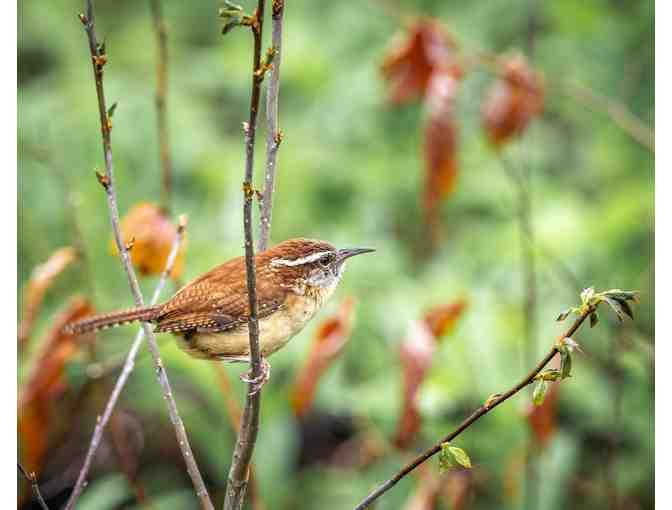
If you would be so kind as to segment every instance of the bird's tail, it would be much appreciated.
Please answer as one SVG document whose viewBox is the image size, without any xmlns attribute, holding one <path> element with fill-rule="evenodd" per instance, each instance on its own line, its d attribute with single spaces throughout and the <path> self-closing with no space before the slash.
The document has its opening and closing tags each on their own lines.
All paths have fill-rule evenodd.
<svg viewBox="0 0 672 510">
<path fill-rule="evenodd" d="M 77 335 L 117 326 L 137 321 L 152 321 L 158 317 L 161 307 L 159 306 L 152 306 L 148 307 L 137 308 L 92 316 L 69 324 L 65 326 L 65 333 Z"/>
</svg>

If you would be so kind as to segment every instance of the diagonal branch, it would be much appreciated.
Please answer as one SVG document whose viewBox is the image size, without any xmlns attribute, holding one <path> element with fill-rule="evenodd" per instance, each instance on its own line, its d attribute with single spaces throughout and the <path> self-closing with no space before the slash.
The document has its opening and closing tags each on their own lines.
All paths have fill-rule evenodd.
<svg viewBox="0 0 672 510">
<path fill-rule="evenodd" d="M 159 147 L 162 173 L 161 182 L 161 207 L 165 215 L 170 215 L 172 176 L 172 163 L 170 147 L 166 108 L 167 94 L 167 68 L 168 64 L 167 43 L 167 26 L 163 18 L 161 0 L 151 0 L 150 4 L 157 46 L 156 75 L 156 89 L 155 98 Z"/>
<path fill-rule="evenodd" d="M 376 500 L 422 463 L 426 461 L 441 450 L 443 443 L 451 441 L 483 416 L 500 404 L 507 400 L 534 381 L 536 375 L 540 373 L 556 354 L 560 352 L 555 343 L 552 348 L 531 372 L 515 386 L 506 392 L 493 398 L 492 397 L 477 409 L 451 432 L 433 446 L 417 457 L 391 478 L 382 484 L 367 496 L 354 510 L 362 510 L 368 507 Z M 572 336 L 584 322 L 596 310 L 596 304 L 586 307 L 568 330 L 560 336 L 560 340 Z"/>
<path fill-rule="evenodd" d="M 111 393 L 102 415 L 98 419 L 84 462 L 66 508 L 73 508 L 83 489 L 86 478 L 90 469 L 93 458 L 101 442 L 103 433 L 115 407 L 119 397 L 134 367 L 136 358 L 144 337 L 144 331 L 142 327 L 138 332 L 125 360 L 122 370 Z M 181 242 L 182 243 L 186 226 L 186 218 L 182 216 L 173 245 L 164 270 L 155 289 L 150 305 L 155 305 L 174 265 Z"/>
<path fill-rule="evenodd" d="M 273 65 L 267 90 L 266 103 L 267 126 L 266 141 L 266 164 L 265 183 L 261 201 L 260 227 L 259 231 L 258 250 L 262 251 L 267 249 L 269 241 L 272 219 L 273 195 L 275 187 L 275 178 L 277 170 L 277 153 L 282 140 L 282 133 L 278 127 L 278 109 L 282 36 L 282 28 L 284 9 L 284 0 L 272 0 L 272 41 Z"/>
<path fill-rule="evenodd" d="M 91 57 L 98 102 L 105 167 L 105 174 L 97 173 L 98 180 L 105 189 L 115 243 L 120 254 L 136 307 L 142 307 L 144 303 L 136 275 L 131 263 L 129 252 L 122 240 L 119 225 L 119 218 L 116 193 L 114 189 L 113 164 L 111 145 L 111 122 L 106 105 L 103 83 L 103 69 L 107 61 L 104 44 L 99 44 L 96 38 L 94 14 L 91 0 L 87 0 L 87 15 L 81 14 L 79 16 L 87 35 Z M 158 379 L 166 400 L 171 421 L 174 427 L 179 445 L 187 467 L 188 472 L 202 508 L 209 509 L 214 508 L 191 450 L 184 425 L 180 417 L 160 354 L 154 333 L 147 322 L 142 325 L 156 369 Z"/>
<path fill-rule="evenodd" d="M 254 40 L 254 48 L 249 121 L 243 124 L 246 152 L 245 174 L 243 184 L 244 206 L 245 261 L 249 308 L 248 328 L 249 332 L 251 372 L 251 380 L 260 379 L 262 372 L 262 361 L 259 343 L 259 329 L 257 317 L 257 304 L 256 273 L 252 227 L 252 204 L 254 196 L 253 183 L 254 149 L 257 119 L 260 97 L 260 89 L 263 78 L 263 70 L 261 66 L 261 52 L 264 4 L 264 0 L 258 0 L 258 6 L 252 20 L 251 27 Z M 242 508 L 248 483 L 249 468 L 258 432 L 261 393 L 251 381 L 228 476 L 224 509 L 238 510 Z"/>
</svg>

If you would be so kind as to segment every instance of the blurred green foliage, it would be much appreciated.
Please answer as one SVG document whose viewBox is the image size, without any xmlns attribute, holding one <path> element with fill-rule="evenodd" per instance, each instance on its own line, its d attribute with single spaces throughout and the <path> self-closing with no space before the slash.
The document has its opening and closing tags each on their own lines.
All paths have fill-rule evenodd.
<svg viewBox="0 0 672 510">
<path fill-rule="evenodd" d="M 560 92 L 561 80 L 573 79 L 626 106 L 649 126 L 654 124 L 653 2 L 616 0 L 536 2 L 526 0 L 318 2 L 286 1 L 279 124 L 285 136 L 280 152 L 272 240 L 303 236 L 330 240 L 333 244 L 374 246 L 377 254 L 351 262 L 336 298 L 323 313 L 271 361 L 274 375 L 264 390 L 261 429 L 255 457 L 260 496 L 268 509 L 349 508 L 407 461 L 407 454 L 392 452 L 364 469 L 313 466 L 297 471 L 298 430 L 287 400 L 294 376 L 306 354 L 313 331 L 347 293 L 355 296 L 357 315 L 352 337 L 343 355 L 321 380 L 315 406 L 324 412 L 364 417 L 386 437 L 393 436 L 402 402 L 398 346 L 410 322 L 430 306 L 466 297 L 470 305 L 456 332 L 442 344 L 419 396 L 423 420 L 419 447 L 436 441 L 493 392 L 505 390 L 531 368 L 523 365 L 521 257 L 515 189 L 479 128 L 479 102 L 492 75 L 476 70 L 465 77 L 458 102 L 460 172 L 456 192 L 444 202 L 442 244 L 429 260 L 417 258 L 422 239 L 420 200 L 424 174 L 421 149 L 422 106 L 391 109 L 378 68 L 393 35 L 402 28 L 405 13 L 439 17 L 467 52 L 481 49 L 497 53 L 526 48 L 528 15 L 535 4 L 538 24 L 532 64 L 546 75 L 547 109 L 522 140 L 507 148 L 503 156 L 518 168 L 531 169 L 538 290 L 538 356 L 564 327 L 553 322 L 559 311 L 576 304 L 581 287 L 640 289 L 635 322 L 622 327 L 604 313 L 600 327 L 582 330 L 577 338 L 588 355 L 575 357 L 572 377 L 561 385 L 556 434 L 537 461 L 538 508 L 611 508 L 616 493 L 624 508 L 653 508 L 653 290 L 653 156 L 604 115 Z M 82 2 L 18 3 L 19 303 L 30 272 L 57 248 L 74 242 L 72 222 L 64 203 L 71 192 L 92 268 L 96 307 L 101 311 L 130 306 L 133 302 L 119 261 L 109 253 L 110 229 L 105 198 L 92 172 L 103 167 L 98 116 L 85 36 L 77 17 Z M 193 277 L 242 252 L 243 121 L 249 104 L 251 37 L 241 28 L 221 37 L 216 2 L 163 2 L 169 29 L 169 118 L 174 171 L 173 212 L 190 215 L 185 278 Z M 147 2 L 96 2 L 98 33 L 106 42 L 109 59 L 105 76 L 107 103 L 118 102 L 112 135 L 117 189 L 121 214 L 139 201 L 158 200 L 160 179 L 154 99 L 156 49 Z M 215 374 L 209 363 L 188 359 L 167 335 L 161 339 L 162 352 L 197 459 L 218 507 L 221 501 L 234 439 Z M 153 508 L 197 508 L 145 348 L 119 404 L 140 422 L 144 438 L 138 474 Z M 459 438 L 478 474 L 468 508 L 522 508 L 524 491 L 519 460 L 526 448 L 528 428 L 522 409 L 531 398 L 528 392 L 498 408 Z M 64 419 L 70 434 L 53 448 L 41 477 L 47 497 L 57 490 L 65 451 L 75 473 L 109 389 L 101 386 L 90 403 Z M 136 508 L 132 489 L 112 458 L 95 469 L 79 508 Z M 20 353 L 18 381 L 21 385 L 45 331 L 72 294 L 87 292 L 87 274 L 71 268 L 48 293 L 28 353 Z M 97 347 L 100 358 L 114 360 L 125 354 L 135 330 L 129 326 L 99 334 Z M 401 508 L 418 483 L 412 475 L 381 499 L 379 510 Z M 227 368 L 238 400 L 244 399 L 236 366 Z M 264 136 L 259 136 L 256 177 L 263 176 Z M 157 280 L 141 282 L 147 296 Z M 439 472 L 436 458 L 427 467 Z"/>
</svg>

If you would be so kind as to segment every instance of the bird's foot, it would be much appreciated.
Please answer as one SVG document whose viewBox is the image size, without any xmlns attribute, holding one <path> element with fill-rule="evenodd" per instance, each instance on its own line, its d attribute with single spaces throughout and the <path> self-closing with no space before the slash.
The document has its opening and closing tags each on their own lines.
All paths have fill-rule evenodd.
<svg viewBox="0 0 672 510">
<path fill-rule="evenodd" d="M 269 380 L 271 367 L 263 356 L 261 359 L 261 373 L 256 377 L 252 376 L 253 369 L 241 374 L 240 379 L 244 382 L 251 384 L 249 395 L 252 396 L 259 392 L 265 383 Z"/>
</svg>

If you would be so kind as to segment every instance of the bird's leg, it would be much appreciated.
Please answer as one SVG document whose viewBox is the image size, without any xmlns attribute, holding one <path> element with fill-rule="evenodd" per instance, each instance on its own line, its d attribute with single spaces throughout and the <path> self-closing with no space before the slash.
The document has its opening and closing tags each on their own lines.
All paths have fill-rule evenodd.
<svg viewBox="0 0 672 510">
<path fill-rule="evenodd" d="M 269 380 L 271 367 L 264 357 L 261 357 L 261 374 L 256 377 L 252 377 L 252 368 L 245 373 L 241 374 L 240 379 L 244 382 L 252 384 L 252 387 L 249 394 L 253 395 L 259 392 L 265 383 Z"/>
</svg>

